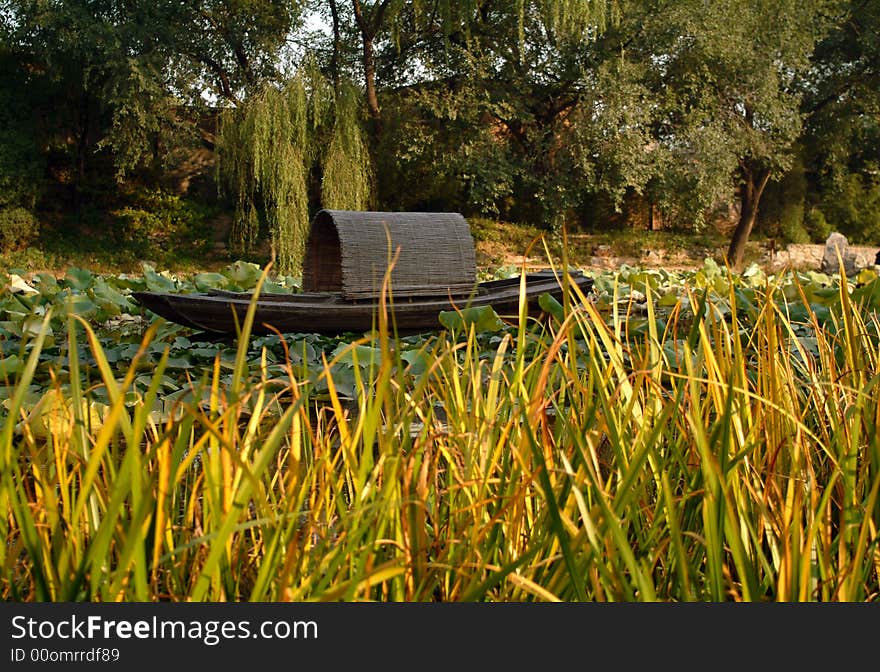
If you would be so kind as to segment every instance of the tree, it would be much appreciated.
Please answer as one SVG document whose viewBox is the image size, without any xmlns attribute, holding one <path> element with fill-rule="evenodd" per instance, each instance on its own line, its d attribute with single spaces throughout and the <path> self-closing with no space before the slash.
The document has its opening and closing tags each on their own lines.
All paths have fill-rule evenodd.
<svg viewBox="0 0 880 672">
<path fill-rule="evenodd" d="M 831 7 L 829 13 L 831 28 L 817 46 L 813 55 L 809 83 L 805 90 L 803 109 L 806 116 L 805 144 L 811 191 L 808 219 L 810 223 L 840 230 L 852 239 L 874 242 L 880 237 L 880 212 L 874 204 L 880 201 L 880 4 L 863 0 L 846 0 Z"/>
<path fill-rule="evenodd" d="M 691 191 L 699 210 L 703 210 L 735 189 L 740 206 L 738 219 L 727 253 L 727 260 L 734 269 L 742 264 L 746 243 L 754 227 L 761 198 L 769 179 L 778 179 L 791 164 L 802 128 L 800 84 L 809 71 L 809 60 L 822 25 L 818 18 L 822 0 L 757 0 L 745 4 L 731 0 L 657 2 L 630 44 L 629 54 L 644 63 L 648 85 L 655 97 L 653 134 L 661 156 L 666 155 L 665 172 L 656 178 L 678 192 Z"/>
<path fill-rule="evenodd" d="M 376 88 L 393 101 L 391 117 L 381 121 L 394 127 L 382 141 L 376 160 L 393 159 L 378 173 L 389 178 L 379 185 L 381 197 L 395 199 L 407 191 L 399 185 L 400 178 L 423 172 L 445 182 L 457 195 L 442 187 L 449 199 L 463 199 L 468 209 L 538 222 L 542 225 L 558 224 L 584 184 L 572 157 L 573 115 L 595 87 L 586 70 L 593 56 L 589 50 L 597 35 L 613 20 L 617 2 L 574 0 L 514 3 L 486 0 L 481 2 L 388 4 L 384 18 L 390 26 L 376 53 L 376 72 L 385 86 Z M 401 161 L 408 168 L 395 170 Z"/>
<path fill-rule="evenodd" d="M 129 75 L 142 65 L 122 48 L 122 26 L 111 22 L 113 7 L 108 3 L 88 3 L 74 0 L 56 4 L 41 3 L 18 0 L 7 3 L 6 14 L 8 21 L 7 44 L 16 61 L 13 65 L 27 85 L 21 92 L 21 104 L 29 108 L 31 116 L 41 120 L 39 144 L 50 148 L 55 165 L 66 154 L 77 181 L 84 181 L 89 164 L 96 155 L 98 144 L 112 127 L 111 99 L 119 94 L 124 82 L 131 81 Z"/>
<path fill-rule="evenodd" d="M 247 91 L 260 89 L 265 82 L 279 80 L 282 53 L 292 31 L 299 29 L 305 0 L 272 0 L 265 2 L 250 0 L 199 0 L 181 3 L 175 0 L 159 0 L 153 3 L 144 2 L 149 9 L 151 26 L 160 26 L 163 32 L 158 35 L 158 42 L 179 76 L 174 83 L 186 92 L 189 101 L 201 97 L 206 89 L 221 101 L 239 103 Z"/>
<path fill-rule="evenodd" d="M 230 108 L 223 114 L 218 142 L 222 184 L 237 198 L 233 237 L 245 251 L 257 240 L 262 220 L 269 229 L 273 261 L 278 272 L 287 274 L 299 272 L 308 229 L 313 175 L 320 174 L 320 196 L 323 207 L 346 209 L 363 209 L 369 204 L 372 194 L 372 166 L 361 124 L 361 99 L 350 82 L 342 81 L 335 88 L 308 59 L 282 86 L 268 84 L 253 93 L 237 108 Z"/>
<path fill-rule="evenodd" d="M 31 114 L 31 110 L 21 96 L 27 82 L 25 74 L 18 66 L 17 58 L 4 44 L 0 43 L 0 209 L 22 207 L 33 212 L 39 193 L 39 185 L 45 166 L 38 142 L 38 122 Z"/>
<path fill-rule="evenodd" d="M 375 72 L 374 41 L 384 25 L 386 16 L 392 4 L 391 0 L 378 0 L 372 3 L 361 2 L 361 0 L 352 0 L 352 6 L 356 22 L 361 36 L 363 53 L 362 61 L 365 86 L 365 96 L 369 113 L 375 128 L 375 134 L 379 132 L 381 115 L 376 88 Z M 398 8 L 395 3 L 394 9 Z"/>
<path fill-rule="evenodd" d="M 3 9 L 7 27 L 5 41 L 32 85 L 21 91 L 36 118 L 44 119 L 43 144 L 57 149 L 54 154 L 69 156 L 79 183 L 85 180 L 89 165 L 111 157 L 120 181 L 131 170 L 164 158 L 192 129 L 193 114 L 182 111 L 203 105 L 206 91 L 213 91 L 220 100 L 235 102 L 249 86 L 255 88 L 278 75 L 278 54 L 298 16 L 301 3 L 277 0 L 261 3 L 244 0 L 205 0 L 183 3 L 166 0 L 61 0 L 49 3 L 32 0 L 6 0 Z"/>
</svg>

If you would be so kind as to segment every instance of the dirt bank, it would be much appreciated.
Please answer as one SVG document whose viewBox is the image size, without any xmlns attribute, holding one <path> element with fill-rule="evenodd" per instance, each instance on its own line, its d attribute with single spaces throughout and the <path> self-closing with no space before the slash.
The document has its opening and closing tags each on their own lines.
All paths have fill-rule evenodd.
<svg viewBox="0 0 880 672">
<path fill-rule="evenodd" d="M 618 245 L 604 237 L 581 234 L 569 240 L 568 256 L 571 264 L 583 268 L 615 270 L 624 265 L 645 268 L 664 268 L 670 270 L 689 270 L 701 266 L 707 257 L 724 264 L 726 246 L 712 247 L 696 243 L 688 247 L 666 247 L 663 242 L 646 236 L 641 247 L 633 246 L 631 241 L 626 245 Z M 787 268 L 820 271 L 825 244 L 791 244 L 779 249 L 775 244 L 761 241 L 747 243 L 746 266 L 756 263 L 768 272 L 776 273 Z M 528 269 L 541 268 L 548 266 L 545 250 L 540 243 L 528 248 L 532 241 L 513 236 L 508 239 L 477 240 L 476 245 L 478 265 L 483 268 L 497 268 L 501 266 L 524 266 Z M 880 247 L 850 246 L 849 251 L 853 253 L 858 267 L 872 266 Z M 554 259 L 558 259 L 562 252 L 558 245 L 549 245 Z"/>
</svg>

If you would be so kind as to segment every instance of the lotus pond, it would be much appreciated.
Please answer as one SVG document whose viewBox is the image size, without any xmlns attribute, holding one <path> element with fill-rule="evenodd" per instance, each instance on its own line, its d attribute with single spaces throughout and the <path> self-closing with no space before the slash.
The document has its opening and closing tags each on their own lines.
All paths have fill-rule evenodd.
<svg viewBox="0 0 880 672">
<path fill-rule="evenodd" d="M 381 319 L 376 332 L 329 337 L 306 333 L 251 336 L 247 322 L 237 338 L 215 339 L 155 318 L 130 299 L 131 291 L 250 290 L 296 292 L 296 278 L 266 276 L 256 265 L 237 261 L 222 272 L 179 276 L 144 266 L 142 274 L 110 276 L 70 268 L 65 276 L 6 274 L 0 304 L 1 497 L 3 508 L 0 594 L 11 600 L 767 600 L 877 600 L 880 455 L 880 280 L 871 268 L 850 279 L 795 271 L 769 277 L 756 266 L 736 275 L 708 260 L 697 270 L 677 273 L 626 267 L 594 274 L 594 291 L 561 304 L 545 300 L 546 320 L 511 323 L 488 310 L 439 315 L 437 331 L 403 338 Z"/>
</svg>

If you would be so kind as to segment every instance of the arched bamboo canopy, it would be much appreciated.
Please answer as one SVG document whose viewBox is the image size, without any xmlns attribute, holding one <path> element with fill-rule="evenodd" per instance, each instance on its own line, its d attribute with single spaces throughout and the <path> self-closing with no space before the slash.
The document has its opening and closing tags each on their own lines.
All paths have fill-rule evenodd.
<svg viewBox="0 0 880 672">
<path fill-rule="evenodd" d="M 472 291 L 476 283 L 476 266 L 474 244 L 468 224 L 461 214 L 421 212 L 410 213 L 332 210 L 318 211 L 313 219 L 307 240 L 303 268 L 303 290 L 307 292 L 337 292 L 347 299 L 369 298 L 378 296 L 389 263 L 400 250 L 391 275 L 392 296 L 461 295 Z"/>
</svg>

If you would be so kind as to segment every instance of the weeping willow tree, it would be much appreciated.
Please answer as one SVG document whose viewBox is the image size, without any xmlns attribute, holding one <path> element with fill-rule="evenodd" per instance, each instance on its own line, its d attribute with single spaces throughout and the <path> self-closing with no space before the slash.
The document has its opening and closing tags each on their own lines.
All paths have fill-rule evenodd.
<svg viewBox="0 0 880 672">
<path fill-rule="evenodd" d="M 373 189 L 371 161 L 361 126 L 362 108 L 359 95 L 352 84 L 344 82 L 335 88 L 313 65 L 307 64 L 281 86 L 268 85 L 248 98 L 242 106 L 224 112 L 221 117 L 218 144 L 220 185 L 236 198 L 236 207 L 230 241 L 239 252 L 250 253 L 259 239 L 262 223 L 268 229 L 273 265 L 280 274 L 298 274 L 300 270 L 310 217 L 310 195 L 314 174 L 321 174 L 320 193 L 323 207 L 346 209 L 365 209 L 370 202 Z"/>
<path fill-rule="evenodd" d="M 618 0 L 538 0 L 535 4 L 542 21 L 549 31 L 560 40 L 575 41 L 601 32 L 611 24 L 618 23 L 620 16 L 620 8 Z M 524 0 L 519 0 L 520 8 L 525 4 Z"/>
<path fill-rule="evenodd" d="M 493 6 L 484 0 L 437 0 L 433 3 L 423 0 L 407 3 L 397 0 L 385 1 L 377 4 L 390 6 L 385 12 L 396 20 L 403 6 L 411 4 L 416 22 L 439 20 L 441 26 L 445 32 L 450 33 L 461 30 L 467 32 L 473 22 L 496 20 L 499 12 L 514 12 L 518 17 L 521 32 L 528 14 L 537 14 L 543 19 L 546 25 L 561 34 L 571 37 L 591 31 L 604 29 L 608 23 L 613 23 L 619 16 L 621 0 L 515 0 L 506 5 L 500 4 Z"/>
<path fill-rule="evenodd" d="M 357 210 L 367 208 L 371 201 L 374 189 L 374 178 L 372 170 L 372 163 L 361 120 L 362 101 L 359 89 L 350 82 L 342 82 L 335 91 L 330 138 L 322 163 L 321 197 L 323 206 L 328 208 Z"/>
</svg>

